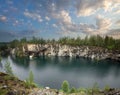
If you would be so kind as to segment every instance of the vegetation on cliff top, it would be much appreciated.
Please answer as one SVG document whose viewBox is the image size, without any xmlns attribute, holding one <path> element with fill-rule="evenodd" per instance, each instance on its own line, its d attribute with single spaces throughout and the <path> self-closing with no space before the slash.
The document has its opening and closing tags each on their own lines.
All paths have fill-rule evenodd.
<svg viewBox="0 0 120 95">
<path fill-rule="evenodd" d="M 28 40 L 25 38 L 23 38 L 19 40 L 16 39 L 6 44 L 5 43 L 1 43 L 0 46 L 0 51 L 3 50 L 8 49 L 8 47 L 14 48 L 19 47 L 20 47 L 25 44 L 29 43 L 36 44 L 59 44 L 77 46 L 95 46 L 102 47 L 112 50 L 120 50 L 120 39 L 113 39 L 113 38 L 108 36 L 104 37 L 102 37 L 98 35 L 96 36 L 91 36 L 89 37 L 87 36 L 84 38 L 83 39 L 79 37 L 76 38 L 64 37 L 57 40 L 53 39 L 49 40 L 51 39 L 46 40 L 42 38 L 38 38 L 34 37 L 32 39 Z"/>
</svg>

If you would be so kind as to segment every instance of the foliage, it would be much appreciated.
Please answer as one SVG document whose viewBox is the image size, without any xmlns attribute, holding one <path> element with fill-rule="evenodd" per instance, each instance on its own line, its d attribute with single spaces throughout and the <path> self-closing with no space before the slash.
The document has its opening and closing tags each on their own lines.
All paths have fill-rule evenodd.
<svg viewBox="0 0 120 95">
<path fill-rule="evenodd" d="M 66 81 L 63 81 L 62 86 L 61 85 L 63 92 L 68 93 L 69 91 L 69 85 L 68 81 L 64 80 Z"/>
<path fill-rule="evenodd" d="M 7 95 L 7 93 L 6 89 L 0 89 L 0 95 Z"/>
<path fill-rule="evenodd" d="M 84 95 L 86 92 L 87 94 L 87 89 L 83 88 L 79 88 L 78 91 L 79 92 Z"/>
<path fill-rule="evenodd" d="M 110 90 L 110 86 L 106 85 L 104 88 L 105 91 L 109 91 Z"/>
<path fill-rule="evenodd" d="M 14 76 L 12 69 L 10 65 L 10 62 L 6 62 L 5 67 L 5 69 L 6 73 L 10 75 L 10 76 Z"/>
<path fill-rule="evenodd" d="M 92 90 L 94 94 L 95 91 L 95 93 L 99 92 L 99 88 L 97 83 L 94 84 Z"/>
<path fill-rule="evenodd" d="M 90 95 L 91 95 L 93 91 L 92 92 L 92 88 L 87 88 L 86 91 L 87 94 Z"/>
<path fill-rule="evenodd" d="M 39 44 L 44 44 L 49 43 L 54 44 L 56 43 L 61 44 L 65 45 L 64 44 L 68 45 L 77 46 L 82 46 L 80 45 L 87 46 L 97 46 L 106 48 L 112 50 L 116 50 L 116 49 L 120 50 L 120 39 L 113 39 L 113 38 L 108 36 L 104 37 L 103 37 L 99 35 L 95 35 L 91 36 L 87 36 L 84 38 L 76 37 L 78 38 L 74 38 L 66 37 L 60 38 L 57 40 L 53 39 L 49 40 L 51 39 L 46 40 L 42 38 L 38 38 L 34 37 L 30 40 L 25 39 L 27 38 L 23 38 L 19 41 L 20 40 L 12 40 L 14 41 L 10 42 L 10 46 L 11 48 L 20 47 L 24 44 L 28 43 Z"/>
<path fill-rule="evenodd" d="M 19 40 L 15 40 L 17 39 L 13 40 L 10 44 L 10 47 L 13 48 L 14 48 L 18 47 L 20 43 Z"/>
<path fill-rule="evenodd" d="M 74 87 L 72 87 L 70 91 L 70 93 L 75 93 L 76 92 L 76 88 Z"/>
<path fill-rule="evenodd" d="M 33 71 L 30 71 L 28 79 L 25 80 L 25 85 L 27 88 L 36 87 L 36 84 L 34 82 L 34 76 L 32 72 Z"/>
</svg>

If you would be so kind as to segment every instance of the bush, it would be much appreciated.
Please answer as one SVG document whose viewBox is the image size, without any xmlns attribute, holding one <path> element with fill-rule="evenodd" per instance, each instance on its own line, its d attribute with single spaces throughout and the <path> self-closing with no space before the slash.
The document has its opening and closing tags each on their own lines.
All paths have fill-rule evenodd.
<svg viewBox="0 0 120 95">
<path fill-rule="evenodd" d="M 106 85 L 104 88 L 105 91 L 109 91 L 110 90 L 110 86 Z"/>
<path fill-rule="evenodd" d="M 96 93 L 99 92 L 99 88 L 97 83 L 96 82 L 93 86 L 92 91 Z"/>
<path fill-rule="evenodd" d="M 87 89 L 83 88 L 79 88 L 78 91 L 79 92 L 84 95 L 86 92 L 87 94 Z"/>
<path fill-rule="evenodd" d="M 64 82 L 63 80 L 62 87 L 63 92 L 68 93 L 69 91 L 69 85 L 68 81 L 65 80 Z"/>
<path fill-rule="evenodd" d="M 72 87 L 70 91 L 70 93 L 75 93 L 76 91 L 75 87 Z"/>
<path fill-rule="evenodd" d="M 14 76 L 12 69 L 10 65 L 10 62 L 6 62 L 5 67 L 5 72 L 11 76 Z"/>
<path fill-rule="evenodd" d="M 25 80 L 25 86 L 28 88 L 32 87 L 36 87 L 36 84 L 34 82 L 34 76 L 32 72 L 33 71 L 30 71 L 28 79 Z"/>
</svg>

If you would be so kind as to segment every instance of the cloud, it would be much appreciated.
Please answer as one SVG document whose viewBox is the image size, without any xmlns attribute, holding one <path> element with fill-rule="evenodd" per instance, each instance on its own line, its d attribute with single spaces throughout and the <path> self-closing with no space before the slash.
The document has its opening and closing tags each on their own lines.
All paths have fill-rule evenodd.
<svg viewBox="0 0 120 95">
<path fill-rule="evenodd" d="M 119 9 L 114 12 L 115 16 L 116 14 L 120 14 L 120 9 Z"/>
<path fill-rule="evenodd" d="M 0 30 L 0 42 L 7 42 L 12 40 L 16 37 L 11 33 L 6 31 Z"/>
<path fill-rule="evenodd" d="M 44 18 L 48 21 L 50 21 L 50 18 L 47 16 Z"/>
<path fill-rule="evenodd" d="M 116 23 L 114 24 L 120 25 L 120 20 L 116 21 Z"/>
<path fill-rule="evenodd" d="M 59 27 L 55 24 L 51 25 L 55 28 Z"/>
<path fill-rule="evenodd" d="M 110 28 L 111 24 L 112 23 L 110 19 L 102 17 L 101 15 L 98 15 L 96 19 L 96 24 L 98 29 L 102 31 L 107 30 Z"/>
<path fill-rule="evenodd" d="M 87 24 L 83 24 L 81 25 L 81 29 L 86 33 L 93 35 L 99 35 L 97 34 L 101 35 L 106 34 L 108 33 L 110 28 L 112 24 L 111 19 L 106 18 L 100 15 L 99 14 L 96 18 L 96 25 L 91 24 L 89 25 Z"/>
<path fill-rule="evenodd" d="M 120 29 L 113 29 L 109 30 L 109 33 L 107 35 L 111 36 L 116 39 L 120 39 Z"/>
<path fill-rule="evenodd" d="M 114 8 L 120 4 L 120 1 L 118 0 L 77 0 L 76 5 L 77 16 L 88 16 L 95 13 L 97 11 L 101 9 L 103 9 L 105 11 L 110 11 Z"/>
<path fill-rule="evenodd" d="M 61 10 L 65 9 L 65 8 L 70 6 L 72 0 L 57 0 L 53 3 L 55 4 L 54 7 L 55 5 L 57 10 Z"/>
<path fill-rule="evenodd" d="M 7 17 L 5 16 L 0 16 L 0 21 L 2 22 L 6 22 L 7 21 Z"/>
<path fill-rule="evenodd" d="M 30 30 L 16 31 L 8 31 L 0 30 L 0 42 L 6 42 L 11 41 L 15 39 L 19 39 L 25 37 L 32 37 L 41 31 L 34 30 Z"/>
<path fill-rule="evenodd" d="M 58 12 L 55 12 L 52 14 L 53 16 L 57 21 L 57 24 L 56 22 L 57 26 L 58 26 L 59 26 L 61 34 L 60 32 L 60 34 L 67 35 L 71 35 L 69 34 L 75 35 L 79 33 L 90 34 L 92 33 L 95 28 L 95 26 L 90 24 L 91 25 L 85 24 L 79 24 L 73 23 L 70 15 L 69 12 L 66 11 L 66 10 L 62 10 Z M 56 26 L 56 25 L 54 25 L 55 28 Z"/>
<path fill-rule="evenodd" d="M 11 0 L 7 0 L 6 2 L 11 5 L 12 3 L 13 5 L 13 1 Z"/>
<path fill-rule="evenodd" d="M 110 29 L 110 28 L 112 24 L 111 19 L 103 17 L 104 16 L 99 15 L 97 16 L 95 20 L 96 20 L 96 21 L 95 25 L 91 24 L 82 23 L 78 24 L 72 22 L 71 17 L 70 18 L 69 13 L 66 12 L 62 14 L 67 14 L 67 16 L 63 15 L 59 15 L 58 17 L 60 18 L 58 19 L 60 23 L 59 24 L 59 25 L 61 29 L 61 31 L 65 32 L 66 33 L 71 33 L 69 32 L 73 33 L 71 32 L 78 34 L 76 33 L 81 33 L 85 34 L 94 35 L 101 34 L 99 35 L 107 34 L 109 29 Z"/>
<path fill-rule="evenodd" d="M 37 20 L 38 22 L 42 22 L 43 21 L 40 15 L 40 14 L 32 12 L 26 11 L 24 13 L 25 16 L 33 19 L 33 20 Z"/>
<path fill-rule="evenodd" d="M 59 20 L 60 23 L 68 24 L 72 23 L 71 18 L 68 12 L 64 10 L 63 10 L 58 13 L 54 13 L 52 14 L 55 19 Z"/>
</svg>

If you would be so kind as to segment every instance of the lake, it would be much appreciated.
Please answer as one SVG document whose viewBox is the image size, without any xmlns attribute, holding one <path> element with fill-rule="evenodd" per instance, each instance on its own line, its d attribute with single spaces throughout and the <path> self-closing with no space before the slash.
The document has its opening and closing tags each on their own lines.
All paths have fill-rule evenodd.
<svg viewBox="0 0 120 95">
<path fill-rule="evenodd" d="M 2 60 L 0 64 L 0 71 L 3 71 L 4 64 L 8 61 L 10 62 L 13 72 L 16 76 L 22 80 L 25 80 L 29 75 L 30 70 L 33 72 L 34 76 L 35 83 L 36 83 L 40 86 L 46 87 L 47 86 L 51 87 L 52 88 L 56 88 L 60 89 L 63 81 L 66 80 L 70 83 L 70 86 L 77 87 L 77 88 L 82 87 L 87 87 L 85 88 L 91 87 L 96 83 L 98 84 L 100 88 L 102 88 L 107 85 L 108 85 L 111 87 L 113 87 L 120 88 L 120 62 L 116 62 L 111 60 L 102 60 L 100 61 L 82 58 L 77 58 L 59 57 L 43 57 L 35 58 L 31 60 L 26 58 L 13 58 L 9 56 L 6 58 L 2 58 Z"/>
</svg>

